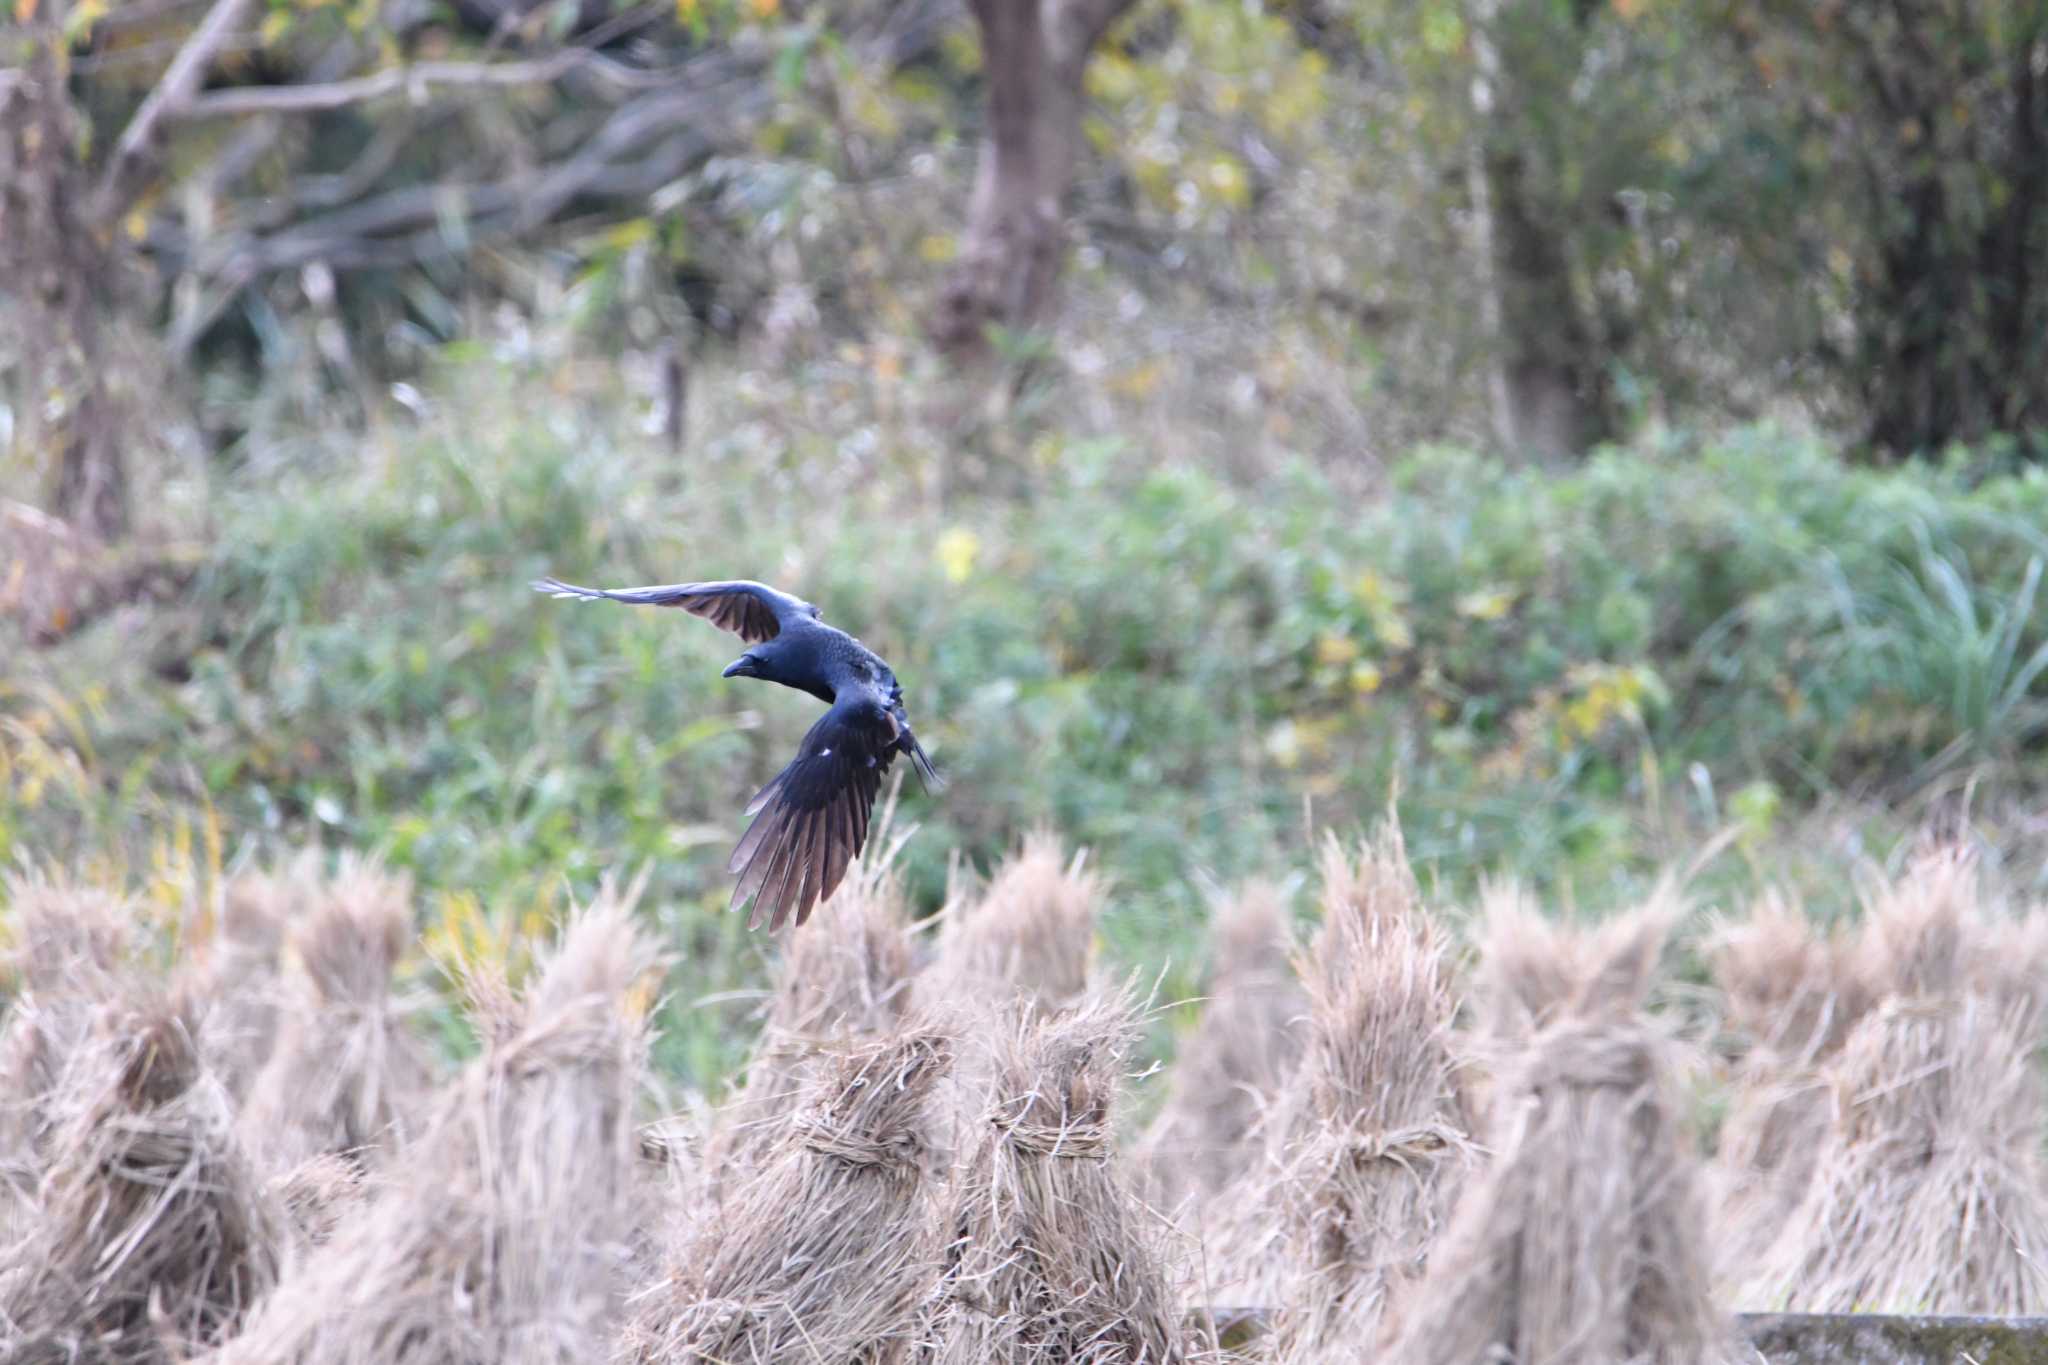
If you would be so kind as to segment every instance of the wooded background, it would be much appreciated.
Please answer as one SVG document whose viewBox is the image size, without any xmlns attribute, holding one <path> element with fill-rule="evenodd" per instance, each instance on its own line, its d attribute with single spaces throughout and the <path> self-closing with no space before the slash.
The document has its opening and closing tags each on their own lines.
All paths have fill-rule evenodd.
<svg viewBox="0 0 2048 1365">
<path fill-rule="evenodd" d="M 2006 435 L 2037 459 L 2048 408 L 2048 4 L 2042 0 L 1297 0 L 997 0 L 787 4 L 780 0 L 15 0 L 0 83 L 0 280 L 10 320 L 11 468 L 38 471 L 54 513 L 94 535 L 117 534 L 165 408 L 257 381 L 289 355 L 319 359 L 321 401 L 349 402 L 500 309 L 538 315 L 575 284 L 595 349 L 658 355 L 677 388 L 703 348 L 725 337 L 805 331 L 807 345 L 890 336 L 968 371 L 995 355 L 1014 364 L 1055 331 L 1069 256 L 1116 289 L 1167 299 L 1230 342 L 1209 364 L 1264 391 L 1263 340 L 1284 329 L 1344 372 L 1327 402 L 1371 411 L 1368 429 L 1336 421 L 1328 458 L 1380 456 L 1420 439 L 1459 437 L 1533 459 L 1564 460 L 1649 422 L 1798 411 L 1883 460 Z"/>
</svg>

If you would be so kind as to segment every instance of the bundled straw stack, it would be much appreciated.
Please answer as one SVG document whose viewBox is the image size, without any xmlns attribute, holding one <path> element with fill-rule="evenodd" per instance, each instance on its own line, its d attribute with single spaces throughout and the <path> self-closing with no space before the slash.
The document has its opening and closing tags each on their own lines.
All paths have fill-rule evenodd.
<svg viewBox="0 0 2048 1365">
<path fill-rule="evenodd" d="M 912 952 L 904 896 L 891 864 L 900 840 L 883 855 L 856 861 L 836 894 L 818 907 L 806 927 L 787 936 L 765 1025 L 748 1064 L 745 1086 L 721 1111 L 705 1159 L 710 1189 L 717 1197 L 728 1173 L 735 1174 L 766 1155 L 804 1099 L 820 1060 L 850 1040 L 879 1038 L 895 1032 L 907 1014 L 911 994 Z"/>
<path fill-rule="evenodd" d="M 647 1365 L 756 1365 L 799 1360 L 829 1365 L 878 1365 L 906 1360 L 914 1344 L 918 1308 L 937 1275 L 937 1243 L 928 1178 L 927 1102 L 950 1062 L 950 1043 L 939 1031 L 916 1026 L 886 1039 L 859 1044 L 814 1075 L 806 1106 L 760 1171 L 742 1177 L 715 1214 L 679 1247 L 667 1277 L 640 1298 L 625 1338 L 624 1358 Z"/>
<path fill-rule="evenodd" d="M 1005 861 L 975 904 L 955 902 L 942 917 L 935 959 L 917 981 L 920 1000 L 958 1021 L 958 1041 L 952 1079 L 941 1089 L 941 1117 L 935 1133 L 943 1149 L 958 1159 L 973 1149 L 987 1108 L 995 1065 L 991 1040 L 1016 1012 L 1055 1014 L 1077 1005 L 1086 993 L 1093 951 L 1095 923 L 1104 888 L 1100 879 L 1086 871 L 1083 853 L 1066 859 L 1055 837 L 1043 831 L 1027 836 L 1020 851 Z"/>
<path fill-rule="evenodd" d="M 1300 1058 L 1306 998 L 1287 958 L 1291 937 L 1286 897 L 1276 886 L 1254 883 L 1217 907 L 1211 921 L 1211 977 L 1197 1026 L 1178 1047 L 1164 1105 L 1142 1139 L 1137 1154 L 1151 1190 L 1170 1206 L 1192 1199 L 1208 1204 L 1249 1167 L 1255 1125 Z"/>
<path fill-rule="evenodd" d="M 479 1020 L 487 1051 L 464 1071 L 425 1131 L 367 1201 L 347 1211 L 326 1241 L 294 1267 L 252 1320 L 216 1357 L 220 1365 L 559 1365 L 602 1358 L 612 1331 L 630 1232 L 634 1134 L 629 1111 L 645 1051 L 639 1002 L 653 959 L 623 907 L 602 903 L 575 918 L 536 983 L 516 1005 L 502 988 L 472 991 L 496 1015 Z"/>
<path fill-rule="evenodd" d="M 23 1198 L 51 1150 L 52 1126 L 60 1110 L 52 1100 L 65 1067 L 87 1037 L 97 1012 L 139 984 L 127 969 L 131 946 L 126 908 L 107 895 L 26 878 L 12 878 L 6 886 L 11 944 L 0 970 L 0 981 L 11 996 L 0 1036 L 0 1209 L 8 1202 L 8 1192 Z"/>
<path fill-rule="evenodd" d="M 1136 1035 L 1133 1014 L 1126 1001 L 1097 999 L 1056 1017 L 1021 1009 L 998 1041 L 993 1096 L 970 1162 L 956 1177 L 946 1223 L 945 1276 L 926 1311 L 926 1360 L 942 1365 L 1048 1365 L 1081 1361 L 1101 1365 L 1164 1365 L 1187 1358 L 1178 1305 L 1171 1293 L 1149 1214 L 1135 1205 L 1112 1161 L 1112 1107 L 1123 1060 Z"/>
<path fill-rule="evenodd" d="M 1716 1281 L 1753 1272 L 1757 1258 L 1782 1229 L 1810 1185 L 1816 1159 L 1832 1117 L 1834 1094 L 1823 1069 L 1870 1001 L 1851 939 L 1843 933 L 1822 934 L 1800 910 L 1774 896 L 1756 902 L 1746 920 L 1724 927 L 1708 945 L 1713 974 L 1725 1002 L 1725 1023 L 1747 1045 L 1735 1071 L 1733 1101 L 1721 1129 L 1711 1180 L 1714 1192 L 1716 1253 L 1723 1268 Z"/>
<path fill-rule="evenodd" d="M 1467 1365 L 1484 1360 L 1590 1365 L 1636 1362 L 1685 1365 L 1730 1358 L 1730 1326 L 1710 1301 L 1699 1172 L 1682 1136 L 1667 1090 L 1665 1043 L 1641 1011 L 1670 916 L 1653 908 L 1589 936 L 1509 913 L 1490 920 L 1484 950 L 1497 958 L 1487 978 L 1513 998 L 1489 1003 L 1487 1014 L 1544 1021 L 1496 1074 L 1491 1123 L 1492 1167 L 1467 1187 L 1415 1295 L 1401 1304 L 1392 1346 L 1382 1358 L 1400 1365 Z"/>
<path fill-rule="evenodd" d="M 1853 1026 L 1832 1064 L 1834 1118 L 1820 1149 L 1807 1195 L 1766 1253 L 1743 1297 L 1745 1306 L 1806 1310 L 2021 1314 L 2048 1313 L 2048 1191 L 2042 1166 L 2043 1099 L 2034 1057 L 2041 1038 L 2048 967 L 2048 916 L 1995 917 L 1982 908 L 1975 866 L 1964 853 L 1945 850 L 1920 859 L 1903 880 L 1879 893 L 1869 907 L 1859 947 L 1879 1001 Z"/>
<path fill-rule="evenodd" d="M 316 854 L 308 852 L 294 859 L 281 871 L 243 872 L 227 882 L 218 915 L 209 922 L 187 927 L 190 956 L 179 976 L 180 984 L 203 1009 L 200 1038 L 203 1061 L 238 1101 L 244 1098 L 275 1044 L 278 1028 L 280 958 L 286 931 L 323 880 Z"/>
<path fill-rule="evenodd" d="M 279 1228 L 232 1130 L 228 1096 L 201 1065 L 191 1010 L 137 988 L 129 1000 L 96 1008 L 86 1034 L 64 1055 L 61 1076 L 46 1094 L 52 1140 L 29 1206 L 25 1237 L 6 1248 L 0 1267 L 0 1334 L 8 1361 L 154 1365 L 215 1343 L 273 1281 Z"/>
<path fill-rule="evenodd" d="M 1454 1193 L 1475 1158 L 1458 1092 L 1450 1036 L 1457 1003 L 1444 933 L 1422 905 L 1397 831 L 1391 824 L 1353 858 L 1332 838 L 1322 853 L 1323 922 L 1297 965 L 1310 1003 L 1305 1056 L 1272 1112 L 1265 1163 L 1232 1192 L 1218 1251 L 1233 1282 L 1227 1293 L 1280 1304 L 1277 1353 L 1284 1359 L 1323 1360 L 1338 1343 L 1370 1339 L 1393 1289 L 1419 1274 Z"/>
<path fill-rule="evenodd" d="M 252 1084 L 239 1124 L 245 1143 L 271 1169 L 288 1170 L 319 1156 L 348 1154 L 360 1160 L 389 1156 L 418 1117 L 430 1079 L 430 1065 L 391 996 L 391 974 L 411 938 L 409 885 L 368 865 L 346 862 L 332 882 L 321 887 L 315 903 L 290 926 L 276 1045 Z M 300 1178 L 302 1187 L 327 1167 L 314 1166 Z"/>
<path fill-rule="evenodd" d="M 937 958 L 931 969 L 934 993 L 963 1002 L 1001 1005 L 1018 997 L 1042 1009 L 1058 1010 L 1078 1003 L 1087 987 L 1097 909 L 1104 891 L 1100 879 L 1085 870 L 1085 853 L 1065 858 L 1055 835 L 1040 830 L 1026 838 L 1020 851 L 1003 863 L 976 904 L 957 908 L 941 924 Z"/>
</svg>

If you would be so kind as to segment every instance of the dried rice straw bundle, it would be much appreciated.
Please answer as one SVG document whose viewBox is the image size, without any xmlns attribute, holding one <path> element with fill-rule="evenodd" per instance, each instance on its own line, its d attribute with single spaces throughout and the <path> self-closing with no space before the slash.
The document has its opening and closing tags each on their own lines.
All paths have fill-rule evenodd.
<svg viewBox="0 0 2048 1365">
<path fill-rule="evenodd" d="M 1310 1003 L 1306 1054 L 1272 1112 L 1265 1164 L 1229 1193 L 1224 1225 L 1213 1240 L 1224 1271 L 1227 1299 L 1280 1304 L 1276 1353 L 1286 1359 L 1320 1359 L 1341 1342 L 1369 1339 L 1394 1288 L 1419 1273 L 1457 1187 L 1476 1161 L 1458 1088 L 1450 1034 L 1457 1004 L 1445 932 L 1423 906 L 1397 829 L 1391 822 L 1353 857 L 1332 837 L 1322 856 L 1323 920 L 1315 938 L 1296 963 Z"/>
<path fill-rule="evenodd" d="M 1905 878 L 1873 899 L 1862 938 L 1871 979 L 1889 993 L 1854 1026 L 1832 1066 L 1834 1116 L 1806 1196 L 1759 1264 L 1742 1297 L 1745 1304 L 1816 1311 L 1878 1311 L 2020 1315 L 2048 1312 L 2048 1192 L 2044 1192 L 2042 1093 L 2032 1057 L 2042 1034 L 2043 973 L 2048 970 L 2048 915 L 1996 920 L 1983 908 L 1970 859 L 1954 850 L 1921 859 Z"/>
<path fill-rule="evenodd" d="M 181 973 L 181 983 L 204 1008 L 199 1042 L 207 1065 L 237 1099 L 243 1098 L 273 1049 L 278 1033 L 280 956 L 287 928 L 311 900 L 321 879 L 317 853 L 308 850 L 278 872 L 245 872 L 230 879 L 224 890 L 219 916 L 193 944 L 196 956 Z"/>
<path fill-rule="evenodd" d="M 606 901 L 578 915 L 513 1015 L 479 1020 L 487 1051 L 466 1069 L 424 1133 L 366 1202 L 346 1213 L 325 1243 L 294 1267 L 247 1328 L 217 1355 L 218 1365 L 566 1365 L 602 1357 L 613 1325 L 632 1224 L 634 1130 L 629 1112 L 643 1061 L 645 979 L 655 959 L 623 906 Z"/>
<path fill-rule="evenodd" d="M 229 1097 L 200 1063 L 190 1008 L 161 1000 L 102 1006 L 53 1094 L 54 1160 L 42 1174 L 28 1236 L 7 1249 L 0 1275 L 0 1337 L 11 1341 L 10 1361 L 86 1361 L 106 1365 L 168 1361 L 218 1340 L 273 1280 L 281 1230 L 231 1132 Z"/>
<path fill-rule="evenodd" d="M 1341 1342 L 1367 1339 L 1378 1325 L 1389 1294 L 1419 1275 L 1458 1189 L 1477 1163 L 1469 1119 L 1459 1093 L 1450 1035 L 1458 1004 L 1444 931 L 1422 905 L 1396 825 L 1390 824 L 1354 861 L 1333 838 L 1324 846 L 1324 927 L 1298 965 L 1310 998 L 1309 1048 L 1301 1069 L 1295 1137 L 1282 1154 L 1279 1197 L 1286 1241 L 1279 1347 L 1283 1359 L 1320 1360 Z"/>
<path fill-rule="evenodd" d="M 1288 961 L 1291 928 L 1286 897 L 1276 885 L 1252 883 L 1218 906 L 1211 920 L 1211 975 L 1198 1025 L 1178 1046 L 1163 1107 L 1144 1135 L 1136 1155 L 1152 1192 L 1171 1205 L 1191 1199 L 1210 1202 L 1235 1178 L 1256 1163 L 1255 1127 L 1261 1114 L 1293 1070 L 1301 1054 L 1306 997 Z"/>
<path fill-rule="evenodd" d="M 941 924 L 936 960 L 931 967 L 932 986 L 939 993 L 968 1004 L 1001 1004 L 1020 997 L 1043 1009 L 1056 1010 L 1075 1004 L 1087 988 L 1096 918 L 1104 887 L 1100 878 L 1085 870 L 1085 851 L 1064 857 L 1056 835 L 1040 830 L 1026 837 L 1020 851 L 1003 862 L 977 903 L 947 916 Z"/>
<path fill-rule="evenodd" d="M 952 1079 L 943 1089 L 944 1115 L 936 1131 L 942 1146 L 957 1155 L 972 1147 L 978 1134 L 993 1066 L 991 1040 L 1015 1008 L 1052 1013 L 1073 1007 L 1086 992 L 1093 951 L 1096 918 L 1104 891 L 1104 881 L 1085 870 L 1085 851 L 1065 858 L 1056 836 L 1042 829 L 1027 836 L 1019 852 L 1006 859 L 976 902 L 956 901 L 941 918 L 935 959 L 917 981 L 921 1000 L 955 1010 L 962 1021 Z"/>
<path fill-rule="evenodd" d="M 1562 1365 L 1612 1365 L 1616 1362 L 1698 1362 L 1733 1359 L 1731 1326 L 1710 1300 L 1700 1181 L 1668 1093 L 1666 1041 L 1641 1011 L 1652 967 L 1670 924 L 1669 913 L 1653 907 L 1593 935 L 1561 930 L 1538 935 L 1516 917 L 1494 920 L 1490 928 L 1509 934 L 1503 955 L 1533 974 L 1518 982 L 1496 961 L 1489 978 L 1545 1022 L 1498 1074 L 1490 1170 L 1468 1185 L 1415 1293 L 1400 1304 L 1387 1360 L 1402 1365 L 1467 1365 L 1484 1359 Z M 1552 992 L 1573 986 L 1561 1002 Z"/>
<path fill-rule="evenodd" d="M 885 1036 L 899 1028 L 909 1006 L 912 950 L 902 889 L 891 864 L 903 845 L 901 837 L 887 844 L 886 854 L 856 862 L 834 896 L 819 906 L 807 927 L 787 937 L 763 1032 L 756 1043 L 743 1089 L 724 1107 L 704 1156 L 711 1191 L 721 1192 L 725 1182 L 717 1176 L 756 1161 L 774 1149 L 784 1128 L 802 1103 L 820 1057 L 850 1040 Z M 877 829 L 889 820 L 886 810 Z"/>
<path fill-rule="evenodd" d="M 43 1170 L 56 1153 L 52 1129 L 63 1109 L 54 1099 L 64 1070 L 89 1037 L 97 1012 L 132 988 L 130 912 L 120 899 L 100 891 L 17 876 L 4 884 L 8 914 L 0 922 L 8 947 L 0 963 L 0 980 L 10 997 L 0 1032 L 0 1242 L 6 1242 L 8 1227 L 22 1216 Z"/>
<path fill-rule="evenodd" d="M 1112 1108 L 1122 1061 L 1135 1040 L 1134 1015 L 1127 1000 L 1096 998 L 1059 1017 L 1021 1009 L 998 1042 L 995 1083 L 979 1143 L 949 1196 L 945 1277 L 927 1310 L 927 1360 L 943 1365 L 1091 1362 L 1158 1365 L 1187 1358 L 1180 1316 L 1148 1216 L 1126 1190 L 1112 1162 Z"/>
<path fill-rule="evenodd" d="M 1722 928 L 1708 945 L 1713 974 L 1725 1001 L 1726 1025 L 1748 1043 L 1735 1071 L 1733 1103 L 1721 1127 L 1716 1158 L 1709 1172 L 1715 1213 L 1715 1249 L 1727 1274 L 1747 1275 L 1808 1190 L 1819 1151 L 1832 1118 L 1834 1093 L 1820 1065 L 1839 1050 L 1851 1024 L 1868 1008 L 1870 994 L 1847 936 L 1821 932 L 1797 907 L 1773 896 L 1756 902 L 1746 920 Z"/>
<path fill-rule="evenodd" d="M 418 1121 L 432 1074 L 424 1048 L 407 1030 L 403 1013 L 391 996 L 392 972 L 412 938 L 409 884 L 365 863 L 345 862 L 337 877 L 320 889 L 317 902 L 290 927 L 280 1027 L 276 1046 L 252 1085 L 240 1122 L 244 1141 L 272 1170 L 288 1170 L 318 1155 L 393 1150 Z"/>
<path fill-rule="evenodd" d="M 679 1247 L 667 1278 L 644 1293 L 625 1336 L 623 1357 L 643 1365 L 760 1365 L 791 1359 L 866 1365 L 906 1360 L 914 1343 L 918 1307 L 938 1275 L 937 1240 L 927 1174 L 927 1103 L 950 1062 L 950 1044 L 942 1032 L 918 1026 L 885 1039 L 859 1044 L 814 1075 L 805 1110 L 766 1165 L 741 1181 L 720 1210 Z"/>
<path fill-rule="evenodd" d="M 4 882 L 6 913 L 0 920 L 7 949 L 2 977 L 13 995 L 36 992 L 86 995 L 92 982 L 112 981 L 126 965 L 134 949 L 131 910 L 119 897 L 99 890 L 28 876 L 11 876 Z"/>
<path fill-rule="evenodd" d="M 1616 918 L 1592 930 L 1546 913 L 1524 889 L 1514 884 L 1493 884 L 1483 891 L 1479 933 L 1482 947 L 1473 972 L 1476 1050 L 1512 1054 L 1552 1023 L 1584 1007 L 1596 977 L 1610 978 L 1614 999 L 1647 990 L 1675 910 L 1669 905 L 1670 888 L 1660 887 L 1645 912 Z"/>
</svg>

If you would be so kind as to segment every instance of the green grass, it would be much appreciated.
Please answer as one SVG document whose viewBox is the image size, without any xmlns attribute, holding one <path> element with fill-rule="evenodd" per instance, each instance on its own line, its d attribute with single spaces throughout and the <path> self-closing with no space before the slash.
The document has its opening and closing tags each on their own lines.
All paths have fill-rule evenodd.
<svg viewBox="0 0 2048 1365">
<path fill-rule="evenodd" d="M 1980 811 L 2021 810 L 2038 794 L 2048 709 L 2048 618 L 2039 599 L 2048 478 L 1846 467 L 1813 439 L 1766 429 L 1652 440 L 1561 473 L 1518 470 L 1456 450 L 1419 450 L 1370 493 L 1301 464 L 1274 468 L 1252 489 L 1097 432 L 1042 429 L 1003 465 L 1002 493 L 940 495 L 920 443 L 825 384 L 714 377 L 712 432 L 678 463 L 608 403 L 557 399 L 535 374 L 465 360 L 440 375 L 436 415 L 358 446 L 313 440 L 267 448 L 212 488 L 204 565 L 183 602 L 100 622 L 51 651 L 13 651 L 1 699 L 0 852 L 139 879 L 162 867 L 172 833 L 212 811 L 230 858 L 309 840 L 374 849 L 415 876 L 431 908 L 466 893 L 507 923 L 589 893 L 606 871 L 649 870 L 646 906 L 682 957 L 667 1066 L 700 1082 L 730 1066 L 762 951 L 722 909 L 740 804 L 791 751 L 816 706 L 797 694 L 717 677 L 736 642 L 679 614 L 549 601 L 525 587 L 540 572 L 609 583 L 734 575 L 786 583 L 891 659 L 950 788 L 936 801 L 907 789 L 908 876 L 921 906 L 937 904 L 953 856 L 983 867 L 1037 822 L 1091 846 L 1118 888 L 1102 931 L 1108 953 L 1183 992 L 1198 979 L 1203 882 L 1304 866 L 1315 827 L 1355 828 L 1395 802 L 1423 876 L 1462 896 L 1484 875 L 1513 874 L 1587 908 L 1622 902 L 1725 831 L 1698 884 L 1709 897 L 1777 878 L 1844 901 L 1843 867 L 1896 845 L 1936 795 L 1970 783 Z"/>
</svg>

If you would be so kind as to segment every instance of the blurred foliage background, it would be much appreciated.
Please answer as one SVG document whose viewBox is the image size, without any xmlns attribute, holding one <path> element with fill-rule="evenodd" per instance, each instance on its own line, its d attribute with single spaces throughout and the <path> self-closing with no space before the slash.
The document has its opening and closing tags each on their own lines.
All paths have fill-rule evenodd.
<svg viewBox="0 0 2048 1365">
<path fill-rule="evenodd" d="M 526 592 L 535 573 L 609 582 L 757 576 L 804 593 L 893 661 L 952 787 L 937 801 L 906 791 L 907 875 L 923 907 L 1041 823 L 1088 847 L 1118 885 L 1108 950 L 1193 991 L 1206 896 L 1220 883 L 1303 868 L 1316 833 L 1398 809 L 1414 856 L 1455 895 L 1502 874 L 1597 910 L 1675 867 L 1709 899 L 1784 883 L 1824 908 L 1851 904 L 1853 872 L 1933 828 L 1980 842 L 2019 886 L 2042 891 L 2048 675 L 2048 0 L 1289 0 L 826 0 L 13 0 L 0 65 L 0 857 L 134 884 L 168 907 L 216 896 L 225 867 L 303 843 L 370 849 L 412 873 L 450 950 L 496 951 L 608 872 L 649 871 L 647 905 L 686 953 L 676 1068 L 716 1076 L 763 951 L 721 909 L 738 808 L 810 720 L 806 702 L 716 678 L 731 642 L 670 614 L 576 609 Z"/>
</svg>

